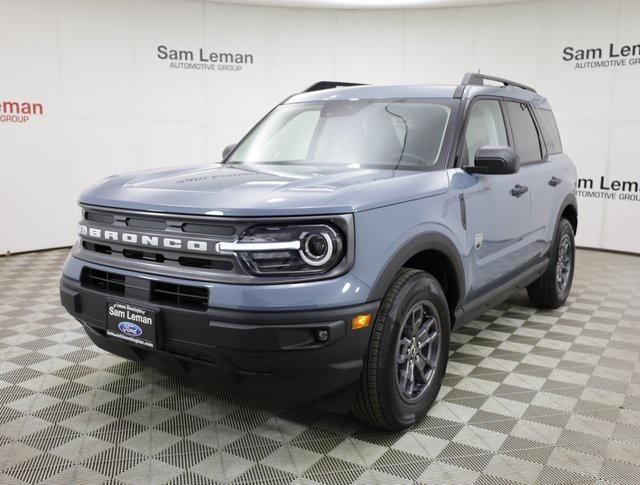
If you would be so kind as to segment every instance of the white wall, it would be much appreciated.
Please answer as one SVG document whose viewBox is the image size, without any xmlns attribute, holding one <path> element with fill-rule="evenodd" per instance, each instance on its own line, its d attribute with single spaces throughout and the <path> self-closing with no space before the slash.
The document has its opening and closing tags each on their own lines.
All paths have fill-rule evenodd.
<svg viewBox="0 0 640 485">
<path fill-rule="evenodd" d="M 330 79 L 376 83 L 458 83 L 464 72 L 478 69 L 534 85 L 552 101 L 567 151 L 578 164 L 580 177 L 594 179 L 594 194 L 601 178 L 640 181 L 639 106 L 640 64 L 576 70 L 574 62 L 562 61 L 564 47 L 602 48 L 606 55 L 610 44 L 639 44 L 640 2 L 633 0 L 607 1 L 544 1 L 472 8 L 381 11 L 349 11 L 247 7 L 179 0 L 0 0 L 3 31 L 0 46 L 0 101 L 42 103 L 43 113 L 24 123 L 0 122 L 0 253 L 68 245 L 75 239 L 76 199 L 82 188 L 106 175 L 136 169 L 219 160 L 222 147 L 236 140 L 276 102 L 316 81 Z M 579 245 L 640 252 L 640 201 L 594 199 L 581 197 Z M 236 72 L 172 69 L 155 55 L 159 44 L 178 49 L 252 53 L 255 62 Z"/>
</svg>

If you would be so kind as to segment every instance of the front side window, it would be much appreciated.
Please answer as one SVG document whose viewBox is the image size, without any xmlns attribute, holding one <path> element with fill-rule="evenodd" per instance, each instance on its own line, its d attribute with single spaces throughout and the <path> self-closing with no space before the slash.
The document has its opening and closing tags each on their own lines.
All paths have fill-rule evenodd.
<svg viewBox="0 0 640 485">
<path fill-rule="evenodd" d="M 474 102 L 471 107 L 465 133 L 462 157 L 462 166 L 469 165 L 469 161 L 474 159 L 477 150 L 486 145 L 500 146 L 504 146 L 508 145 L 505 124 L 499 102 L 496 100 L 491 100 L 481 99 Z"/>
<path fill-rule="evenodd" d="M 506 103 L 512 130 L 514 140 L 515 148 L 520 158 L 521 164 L 525 164 L 540 161 L 542 158 L 540 143 L 537 130 L 530 111 L 526 103 L 508 102 Z"/>
<path fill-rule="evenodd" d="M 238 147 L 230 158 L 229 163 L 309 164 L 321 166 L 341 165 L 357 167 L 375 166 L 394 168 L 427 168 L 435 166 L 445 155 L 443 151 L 444 142 L 451 116 L 451 100 L 331 100 L 329 101 L 283 104 L 272 111 Z"/>
</svg>

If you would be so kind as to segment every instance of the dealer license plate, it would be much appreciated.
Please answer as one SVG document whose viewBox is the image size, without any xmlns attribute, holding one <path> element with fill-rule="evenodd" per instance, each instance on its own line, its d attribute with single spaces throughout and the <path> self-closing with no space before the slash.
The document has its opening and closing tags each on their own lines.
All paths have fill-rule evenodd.
<svg viewBox="0 0 640 485">
<path fill-rule="evenodd" d="M 154 348 L 156 343 L 156 311 L 140 307 L 136 305 L 115 301 L 108 301 L 106 310 L 107 314 L 107 327 L 106 331 L 107 335 L 141 345 L 150 348 Z"/>
</svg>

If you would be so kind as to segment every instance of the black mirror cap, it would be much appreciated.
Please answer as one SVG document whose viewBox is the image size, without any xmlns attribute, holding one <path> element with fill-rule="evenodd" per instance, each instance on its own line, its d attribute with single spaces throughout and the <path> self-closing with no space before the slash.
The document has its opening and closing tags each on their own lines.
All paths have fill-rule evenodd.
<svg viewBox="0 0 640 485">
<path fill-rule="evenodd" d="M 238 143 L 234 143 L 225 147 L 222 153 L 222 157 L 224 161 L 235 148 L 236 148 L 237 144 Z"/>
<path fill-rule="evenodd" d="M 476 153 L 474 161 L 474 166 L 467 166 L 462 168 L 468 173 L 494 175 L 500 175 L 513 174 L 518 172 L 520 168 L 520 161 L 519 156 L 513 148 L 508 146 L 491 146 L 487 145 L 480 148 Z"/>
</svg>

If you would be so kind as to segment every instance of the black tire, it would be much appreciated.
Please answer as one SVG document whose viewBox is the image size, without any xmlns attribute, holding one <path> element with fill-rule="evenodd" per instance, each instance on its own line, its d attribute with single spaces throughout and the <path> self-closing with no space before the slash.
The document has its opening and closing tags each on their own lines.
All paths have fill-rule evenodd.
<svg viewBox="0 0 640 485">
<path fill-rule="evenodd" d="M 353 405 L 353 412 L 362 421 L 375 427 L 390 430 L 407 429 L 429 410 L 439 392 L 448 360 L 450 330 L 451 326 L 448 305 L 443 291 L 438 281 L 431 274 L 414 269 L 403 268 L 398 272 L 383 300 L 373 328 L 369 347 L 364 359 L 364 364 Z M 405 336 L 418 326 L 423 330 L 417 333 L 421 338 L 411 340 Z M 424 317 L 421 324 L 414 326 L 407 318 Z M 401 373 L 401 369 L 409 370 L 410 360 L 414 361 L 410 372 Z M 428 379 L 423 379 L 426 373 L 420 371 L 419 366 L 428 370 Z M 400 377 L 415 373 L 417 377 L 408 379 Z M 433 338 L 433 343 L 426 343 L 437 332 L 439 336 Z M 416 395 L 407 396 L 409 387 Z M 398 361 L 406 356 L 404 363 Z M 418 383 L 422 379 L 425 385 Z M 414 341 L 408 346 L 407 341 Z M 429 365 L 421 366 L 430 361 Z"/>
<path fill-rule="evenodd" d="M 527 288 L 529 299 L 533 305 L 541 308 L 556 309 L 564 305 L 570 293 L 575 267 L 575 245 L 573 228 L 568 220 L 561 218 L 556 231 L 556 237 L 552 246 L 549 264 L 544 274 Z M 568 248 L 563 249 L 563 244 L 568 244 Z"/>
</svg>

